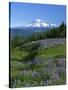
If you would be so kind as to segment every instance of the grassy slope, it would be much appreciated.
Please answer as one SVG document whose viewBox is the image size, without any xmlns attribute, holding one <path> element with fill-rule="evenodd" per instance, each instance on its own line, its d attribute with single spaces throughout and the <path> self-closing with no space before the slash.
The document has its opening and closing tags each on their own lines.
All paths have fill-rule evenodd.
<svg viewBox="0 0 68 90">
<path fill-rule="evenodd" d="M 38 56 L 47 57 L 65 57 L 65 51 L 66 53 L 65 49 L 66 51 L 65 47 L 65 44 L 61 44 L 63 45 L 56 45 L 56 46 L 43 49 L 39 49 L 38 52 Z"/>
<path fill-rule="evenodd" d="M 59 56 L 65 57 L 66 53 L 65 49 L 66 51 L 66 45 L 64 44 L 60 45 L 57 45 L 52 47 L 46 48 L 44 48 L 40 49 L 42 48 L 38 49 L 38 55 L 36 56 L 49 57 L 61 57 Z M 27 56 L 30 52 L 25 51 L 24 49 L 14 48 L 11 50 L 11 58 L 14 59 L 22 59 Z"/>
<path fill-rule="evenodd" d="M 17 48 L 13 48 L 11 51 L 11 59 L 16 59 L 13 61 L 11 60 L 11 74 L 12 84 L 14 81 L 12 80 L 21 80 L 22 82 L 21 83 L 17 81 L 16 86 L 13 87 L 18 87 L 25 86 L 26 82 L 30 83 L 28 82 L 33 83 L 35 80 L 36 85 L 39 85 L 40 81 L 40 76 L 38 77 L 32 77 L 32 75 L 30 74 L 22 75 L 24 74 L 20 72 L 24 70 L 24 68 L 28 68 L 30 66 L 27 64 L 23 64 L 22 62 L 22 64 L 19 62 L 17 62 L 17 59 L 22 59 L 28 55 L 30 53 L 28 52 L 27 52 L 23 49 Z M 45 57 L 61 57 L 59 56 L 64 57 L 65 57 L 65 44 L 61 45 L 58 45 L 56 46 L 43 49 L 38 49 L 38 53 L 37 56 L 40 57 L 38 56 Z M 35 68 L 35 69 L 39 68 L 37 65 Z M 57 83 L 61 84 L 61 82 L 60 82 Z M 42 65 L 40 66 L 42 69 Z M 65 79 L 63 79 L 63 81 L 64 82 Z M 66 76 L 64 75 L 63 75 L 64 77 Z M 46 76 L 45 74 L 44 77 Z M 60 80 L 61 81 L 62 79 Z"/>
<path fill-rule="evenodd" d="M 13 48 L 11 51 L 11 58 L 14 59 L 21 59 L 28 55 L 28 51 L 27 53 L 24 49 L 17 48 Z"/>
</svg>

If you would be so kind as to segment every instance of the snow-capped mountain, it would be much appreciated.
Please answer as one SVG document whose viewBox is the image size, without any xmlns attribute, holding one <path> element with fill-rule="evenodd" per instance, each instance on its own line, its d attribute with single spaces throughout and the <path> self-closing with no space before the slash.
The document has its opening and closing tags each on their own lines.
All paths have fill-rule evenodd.
<svg viewBox="0 0 68 90">
<path fill-rule="evenodd" d="M 34 33 L 43 32 L 49 30 L 51 30 L 51 28 L 56 27 L 58 27 L 58 25 L 50 23 L 47 23 L 40 19 L 37 19 L 35 20 L 29 24 L 28 25 L 24 25 L 20 27 L 11 28 L 11 34 L 12 36 L 19 35 L 28 36 L 33 34 Z"/>
<path fill-rule="evenodd" d="M 34 28 L 32 27 L 37 28 L 43 28 L 41 27 L 46 28 L 53 27 L 57 27 L 57 25 L 55 24 L 50 23 L 52 24 L 48 23 L 47 23 L 40 19 L 37 19 L 35 20 L 30 24 L 24 26 L 29 28 L 30 27 Z"/>
</svg>

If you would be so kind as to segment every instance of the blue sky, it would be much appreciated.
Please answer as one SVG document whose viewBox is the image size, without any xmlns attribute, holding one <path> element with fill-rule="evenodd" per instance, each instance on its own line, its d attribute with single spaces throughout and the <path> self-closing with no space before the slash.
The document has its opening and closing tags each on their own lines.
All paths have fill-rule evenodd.
<svg viewBox="0 0 68 90">
<path fill-rule="evenodd" d="M 30 23 L 34 20 L 40 18 L 38 19 L 42 19 L 44 22 L 53 23 L 59 25 L 62 23 L 63 20 L 66 24 L 66 6 L 60 5 L 56 5 L 42 4 L 36 4 L 32 3 L 34 4 L 30 3 L 23 3 L 15 2 L 11 2 L 10 15 L 10 25 L 11 23 L 10 27 L 22 26 Z"/>
</svg>

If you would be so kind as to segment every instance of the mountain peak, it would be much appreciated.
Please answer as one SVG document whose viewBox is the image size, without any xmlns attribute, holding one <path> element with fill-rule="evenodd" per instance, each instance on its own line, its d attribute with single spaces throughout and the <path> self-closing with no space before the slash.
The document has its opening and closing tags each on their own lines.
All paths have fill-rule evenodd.
<svg viewBox="0 0 68 90">
<path fill-rule="evenodd" d="M 35 20 L 30 24 L 24 26 L 27 27 L 37 27 L 41 28 L 42 27 L 46 28 L 51 27 L 56 27 L 58 25 L 54 24 L 50 24 L 45 22 L 41 19 L 37 19 Z"/>
<path fill-rule="evenodd" d="M 35 21 L 40 23 L 41 22 L 43 21 L 40 19 L 36 19 Z"/>
</svg>

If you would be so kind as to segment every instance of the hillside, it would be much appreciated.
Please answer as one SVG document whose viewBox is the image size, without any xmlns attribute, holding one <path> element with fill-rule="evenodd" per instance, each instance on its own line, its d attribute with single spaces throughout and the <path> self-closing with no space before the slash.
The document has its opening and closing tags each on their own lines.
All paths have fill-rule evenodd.
<svg viewBox="0 0 68 90">
<path fill-rule="evenodd" d="M 11 64 L 11 72 L 10 76 L 11 74 L 10 80 L 11 78 L 11 87 L 22 87 L 26 86 L 24 87 L 35 86 L 54 85 L 65 84 L 66 82 L 66 51 L 65 51 L 66 49 L 65 38 L 61 38 L 57 39 L 58 38 L 54 39 L 46 39 L 37 41 L 33 41 L 29 43 L 22 45 L 22 47 L 18 47 L 14 48 L 11 49 L 11 58 L 10 56 Z"/>
</svg>

